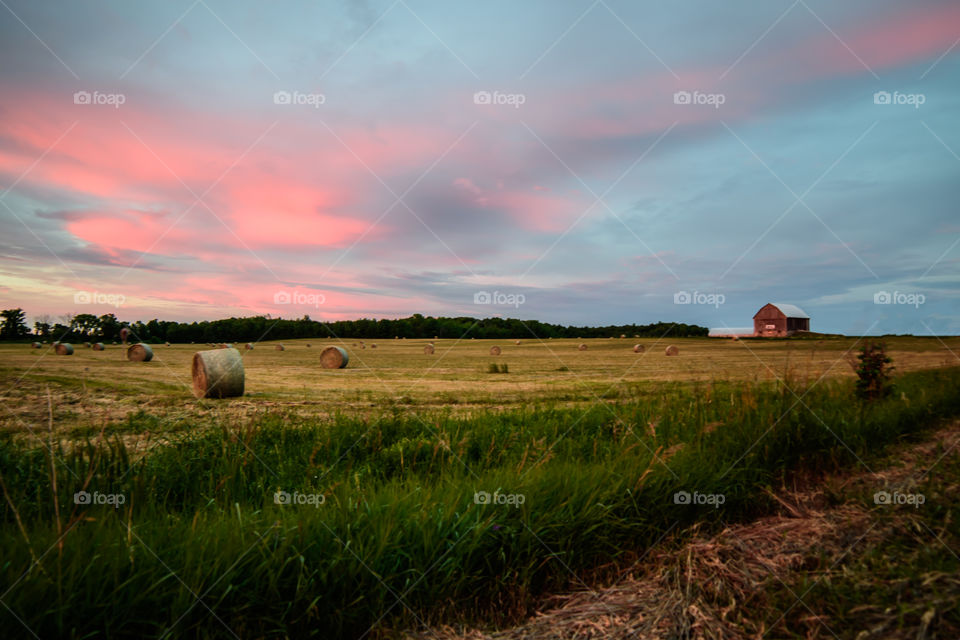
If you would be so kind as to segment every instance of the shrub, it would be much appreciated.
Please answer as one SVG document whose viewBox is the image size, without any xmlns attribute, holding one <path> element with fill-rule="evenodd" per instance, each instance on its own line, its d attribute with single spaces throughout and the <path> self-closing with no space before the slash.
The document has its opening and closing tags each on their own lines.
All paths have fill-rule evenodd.
<svg viewBox="0 0 960 640">
<path fill-rule="evenodd" d="M 893 389 L 893 385 L 890 381 L 893 367 L 889 366 L 892 360 L 885 352 L 885 344 L 881 342 L 873 342 L 867 341 L 861 349 L 855 369 L 858 379 L 856 385 L 856 394 L 860 399 L 869 401 L 883 398 L 889 395 Z"/>
</svg>

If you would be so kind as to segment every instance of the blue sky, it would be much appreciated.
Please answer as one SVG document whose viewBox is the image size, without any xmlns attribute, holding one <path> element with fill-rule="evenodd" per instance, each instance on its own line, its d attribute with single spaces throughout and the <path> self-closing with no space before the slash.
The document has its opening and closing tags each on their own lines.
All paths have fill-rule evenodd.
<svg viewBox="0 0 960 640">
<path fill-rule="evenodd" d="M 24 307 L 30 316 L 113 312 L 123 319 L 204 319 L 264 313 L 332 319 L 423 314 L 523 317 L 567 324 L 604 324 L 674 320 L 714 327 L 749 326 L 753 313 L 768 301 L 793 302 L 811 314 L 813 330 L 849 333 L 959 333 L 960 177 L 960 7 L 947 1 L 652 3 L 604 1 L 458 4 L 401 0 L 378 2 L 169 2 L 146 7 L 125 2 L 4 2 L 0 36 L 0 305 Z M 474 305 L 479 290 L 523 295 L 523 305 Z M 680 292 L 697 293 L 692 304 L 675 304 Z M 292 293 L 293 304 L 278 303 L 278 292 Z"/>
</svg>

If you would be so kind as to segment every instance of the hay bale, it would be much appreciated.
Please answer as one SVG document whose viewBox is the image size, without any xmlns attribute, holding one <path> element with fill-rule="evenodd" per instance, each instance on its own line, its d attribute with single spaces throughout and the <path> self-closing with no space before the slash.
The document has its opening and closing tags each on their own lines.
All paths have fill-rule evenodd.
<svg viewBox="0 0 960 640">
<path fill-rule="evenodd" d="M 103 343 L 94 343 L 92 346 L 92 350 L 95 351 L 104 351 L 105 347 Z"/>
<path fill-rule="evenodd" d="M 320 358 L 321 366 L 326 369 L 341 369 L 347 366 L 349 359 L 347 352 L 339 346 L 328 346 L 322 350 Z"/>
<path fill-rule="evenodd" d="M 675 356 L 679 354 L 679 348 L 673 345 L 671 345 L 666 347 L 665 352 L 665 356 Z"/>
<path fill-rule="evenodd" d="M 371 349 L 376 349 L 377 347 L 376 343 L 372 343 L 370 346 Z"/>
<path fill-rule="evenodd" d="M 633 352 L 636 353 L 641 353 L 645 352 L 645 346 L 641 344 L 635 344 L 633 348 Z"/>
<path fill-rule="evenodd" d="M 501 348 L 498 346 L 491 346 L 489 350 L 490 355 L 497 356 L 501 354 Z"/>
<path fill-rule="evenodd" d="M 249 342 L 245 345 L 245 349 L 248 350 L 253 350 L 254 348 L 254 344 Z"/>
<path fill-rule="evenodd" d="M 578 345 L 578 350 L 581 351 L 586 351 L 588 347 L 587 346 L 586 344 L 582 343 Z"/>
<path fill-rule="evenodd" d="M 515 342 L 515 346 L 516 344 L 517 346 L 521 345 L 521 341 L 520 340 L 516 340 Z"/>
<path fill-rule="evenodd" d="M 170 347 L 171 345 L 171 343 L 169 342 L 165 342 L 165 346 L 167 347 Z"/>
<path fill-rule="evenodd" d="M 89 342 L 84 342 L 83 345 L 85 348 L 89 348 L 91 347 L 91 343 Z"/>
<path fill-rule="evenodd" d="M 130 332 L 129 328 L 125 327 L 123 327 L 120 331 L 120 337 L 123 344 L 126 344 L 128 338 L 130 334 Z"/>
<path fill-rule="evenodd" d="M 307 343 L 306 346 L 307 348 L 311 348 L 311 344 L 309 343 Z"/>
<path fill-rule="evenodd" d="M 223 343 L 218 346 L 222 349 L 233 348 L 233 344 L 231 343 Z"/>
<path fill-rule="evenodd" d="M 31 346 L 31 348 L 35 349 L 39 349 L 42 348 L 42 344 L 38 342 L 33 342 Z"/>
<path fill-rule="evenodd" d="M 280 351 L 284 351 L 285 349 L 284 345 L 280 344 L 276 345 L 275 346 L 275 350 Z"/>
<path fill-rule="evenodd" d="M 626 338 L 626 334 L 621 334 L 620 337 L 620 339 L 624 339 Z"/>
<path fill-rule="evenodd" d="M 149 345 L 142 343 L 131 345 L 127 350 L 127 360 L 134 362 L 149 362 L 153 357 L 153 353 L 152 349 Z"/>
<path fill-rule="evenodd" d="M 238 350 L 232 348 L 196 352 L 193 357 L 192 368 L 193 390 L 195 396 L 199 398 L 221 398 L 242 396 L 244 392 L 244 370 L 241 356 Z"/>
<path fill-rule="evenodd" d="M 432 344 L 428 344 L 424 346 L 424 354 L 431 355 L 435 354 L 435 346 Z"/>
<path fill-rule="evenodd" d="M 73 355 L 74 349 L 72 345 L 68 343 L 57 342 L 54 346 L 55 346 L 55 351 L 57 355 Z"/>
</svg>

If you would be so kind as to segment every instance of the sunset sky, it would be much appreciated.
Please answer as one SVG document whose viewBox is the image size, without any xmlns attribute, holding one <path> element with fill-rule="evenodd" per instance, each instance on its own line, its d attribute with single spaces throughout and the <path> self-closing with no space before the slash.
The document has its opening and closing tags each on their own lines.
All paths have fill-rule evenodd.
<svg viewBox="0 0 960 640">
<path fill-rule="evenodd" d="M 1 0 L 0 13 L 0 307 L 24 307 L 31 323 L 39 314 L 114 313 L 121 319 L 197 320 L 256 314 L 323 319 L 424 315 L 508 316 L 566 324 L 644 323 L 673 320 L 713 327 L 742 327 L 765 302 L 793 302 L 812 316 L 812 330 L 849 333 L 960 334 L 960 4 L 954 1 L 824 0 L 666 3 L 617 0 L 492 2 L 171 0 L 167 2 Z M 503 294 L 492 304 L 473 303 L 480 291 Z M 679 292 L 691 293 L 692 304 L 674 304 Z"/>
</svg>

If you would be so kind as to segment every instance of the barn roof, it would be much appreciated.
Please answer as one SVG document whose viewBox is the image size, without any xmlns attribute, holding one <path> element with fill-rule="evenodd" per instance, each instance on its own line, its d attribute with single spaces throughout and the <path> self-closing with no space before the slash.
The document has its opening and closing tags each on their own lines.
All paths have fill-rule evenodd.
<svg viewBox="0 0 960 640">
<path fill-rule="evenodd" d="M 770 303 L 779 309 L 787 318 L 802 318 L 809 319 L 809 316 L 805 312 L 795 305 L 783 303 Z"/>
</svg>

